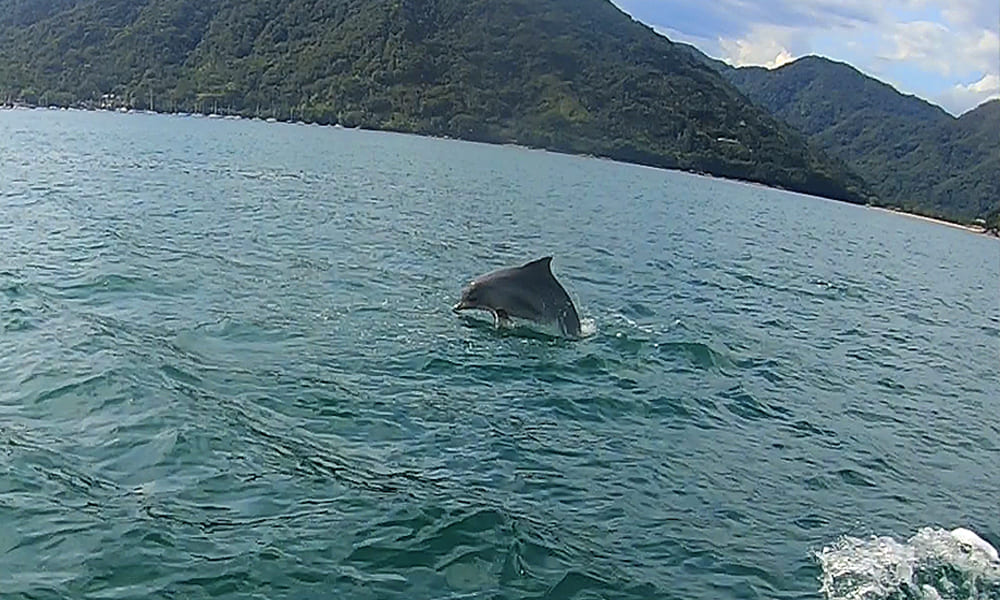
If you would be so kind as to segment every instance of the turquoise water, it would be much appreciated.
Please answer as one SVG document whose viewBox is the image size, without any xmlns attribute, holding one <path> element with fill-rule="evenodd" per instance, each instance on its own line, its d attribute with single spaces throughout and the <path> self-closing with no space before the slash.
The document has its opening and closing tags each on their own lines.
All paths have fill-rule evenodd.
<svg viewBox="0 0 1000 600">
<path fill-rule="evenodd" d="M 205 118 L 17 110 L 0 112 L 0 594 L 7 598 L 1000 598 L 1000 568 L 945 532 L 961 525 L 1000 546 L 1000 382 L 1000 242 L 945 226 L 770 189 L 586 158 L 385 133 Z M 560 340 L 523 329 L 495 331 L 488 322 L 449 311 L 468 279 L 551 253 L 554 271 L 595 331 L 583 341 Z"/>
</svg>

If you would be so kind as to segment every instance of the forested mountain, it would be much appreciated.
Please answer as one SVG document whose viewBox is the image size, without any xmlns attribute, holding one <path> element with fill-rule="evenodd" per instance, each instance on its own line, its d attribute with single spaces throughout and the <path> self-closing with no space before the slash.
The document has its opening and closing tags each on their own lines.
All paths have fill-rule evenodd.
<svg viewBox="0 0 1000 600">
<path fill-rule="evenodd" d="M 901 94 L 892 87 L 863 74 L 849 65 L 817 57 L 806 57 L 774 70 L 752 67 L 735 69 L 716 62 L 709 62 L 755 102 L 809 137 L 812 143 L 845 162 L 869 183 L 878 197 L 878 202 L 918 213 L 966 222 L 998 212 L 1000 205 L 1000 101 L 990 101 L 958 118 L 919 98 Z"/>
<path fill-rule="evenodd" d="M 501 142 L 511 142 L 746 179 L 857 202 L 867 200 L 867 186 L 841 163 L 814 150 L 801 135 L 749 102 L 734 87 L 690 53 L 630 18 L 605 0 L 0 0 L 0 97 L 42 104 L 117 103 L 133 107 L 191 111 L 216 110 Z"/>
</svg>

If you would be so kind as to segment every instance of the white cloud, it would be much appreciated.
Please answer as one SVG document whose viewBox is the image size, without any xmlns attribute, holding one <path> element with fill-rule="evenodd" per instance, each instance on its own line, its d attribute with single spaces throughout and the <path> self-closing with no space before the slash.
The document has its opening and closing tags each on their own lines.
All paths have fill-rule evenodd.
<svg viewBox="0 0 1000 600">
<path fill-rule="evenodd" d="M 947 77 L 961 76 L 975 70 L 982 73 L 997 72 L 1000 59 L 1000 37 L 996 32 L 984 29 L 956 31 L 942 23 L 923 21 L 896 23 L 890 32 L 883 37 L 883 42 L 892 48 L 879 56 L 884 60 L 913 64 L 916 68 L 933 71 Z"/>
<path fill-rule="evenodd" d="M 1000 75 L 994 74 L 986 74 L 979 80 L 966 84 L 958 84 L 935 99 L 944 107 L 955 114 L 959 114 L 977 106 L 983 102 L 995 98 L 1000 98 Z"/>
<path fill-rule="evenodd" d="M 890 49 L 880 57 L 886 63 L 878 67 L 880 75 L 900 89 L 916 92 L 937 103 L 953 114 L 958 115 L 997 95 L 1000 82 L 1000 35 L 996 30 L 983 27 L 982 19 L 977 22 L 971 6 L 957 4 L 953 9 L 942 11 L 945 23 L 918 21 L 895 24 L 881 42 Z M 918 73 L 904 77 L 907 70 Z M 941 76 L 935 80 L 933 74 Z"/>
<path fill-rule="evenodd" d="M 988 74 L 978 81 L 968 85 L 958 87 L 974 93 L 988 94 L 994 96 L 1000 94 L 1000 77 L 996 74 Z"/>
<path fill-rule="evenodd" d="M 948 37 L 949 31 L 947 27 L 940 23 L 925 21 L 914 21 L 895 24 L 892 31 L 884 37 L 884 41 L 893 48 L 889 52 L 879 56 L 884 60 L 902 62 L 913 62 L 929 67 L 944 75 L 951 75 L 953 71 L 953 63 L 949 54 L 945 54 L 940 52 L 945 41 Z"/>
<path fill-rule="evenodd" d="M 727 62 L 736 66 L 758 65 L 770 68 L 775 68 L 793 61 L 796 57 L 788 48 L 794 37 L 793 31 L 786 28 L 767 26 L 758 26 L 746 36 L 740 39 L 732 39 L 720 38 L 718 42 L 721 52 L 720 57 Z"/>
<path fill-rule="evenodd" d="M 996 30 L 991 30 L 983 29 L 975 40 L 975 44 L 969 46 L 969 51 L 965 56 L 974 62 L 976 68 L 980 70 L 988 71 L 992 70 L 1000 75 L 1000 39 L 1000 33 Z"/>
<path fill-rule="evenodd" d="M 996 29 L 999 25 L 997 15 L 998 10 L 996 0 L 963 0 L 958 2 L 946 3 L 941 11 L 942 16 L 951 25 L 958 28 L 981 28 Z M 989 21 L 992 16 L 992 23 Z"/>
</svg>

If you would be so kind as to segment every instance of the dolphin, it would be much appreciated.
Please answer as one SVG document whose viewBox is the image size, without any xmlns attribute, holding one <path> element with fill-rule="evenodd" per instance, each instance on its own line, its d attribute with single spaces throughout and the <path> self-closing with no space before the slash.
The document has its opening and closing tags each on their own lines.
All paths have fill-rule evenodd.
<svg viewBox="0 0 1000 600">
<path fill-rule="evenodd" d="M 485 310 L 493 313 L 495 327 L 509 324 L 512 316 L 544 324 L 557 324 L 564 336 L 579 337 L 581 330 L 579 316 L 568 294 L 551 272 L 552 257 L 548 256 L 517 267 L 501 269 L 481 276 L 472 281 L 463 291 L 461 299 L 452 309 L 456 312 L 472 309 Z"/>
</svg>

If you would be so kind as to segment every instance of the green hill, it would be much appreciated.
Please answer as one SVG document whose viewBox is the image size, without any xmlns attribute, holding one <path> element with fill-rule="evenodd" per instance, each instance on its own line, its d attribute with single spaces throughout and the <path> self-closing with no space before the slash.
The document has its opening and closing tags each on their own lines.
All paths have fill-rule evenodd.
<svg viewBox="0 0 1000 600">
<path fill-rule="evenodd" d="M 799 134 L 747 100 L 716 71 L 602 0 L 0 0 L 0 96 L 37 104 L 93 104 L 111 101 L 132 107 L 205 112 L 212 110 L 529 145 L 750 180 L 856 202 L 867 199 L 866 185 L 842 163 L 813 149 Z"/>
<path fill-rule="evenodd" d="M 958 118 L 919 98 L 901 94 L 893 88 L 845 64 L 818 57 L 806 57 L 772 71 L 761 68 L 733 68 L 710 63 L 754 101 L 804 134 L 818 147 L 845 162 L 871 185 L 878 197 L 878 202 L 913 212 L 965 222 L 995 214 L 1000 206 L 1000 101 L 990 101 Z"/>
</svg>

